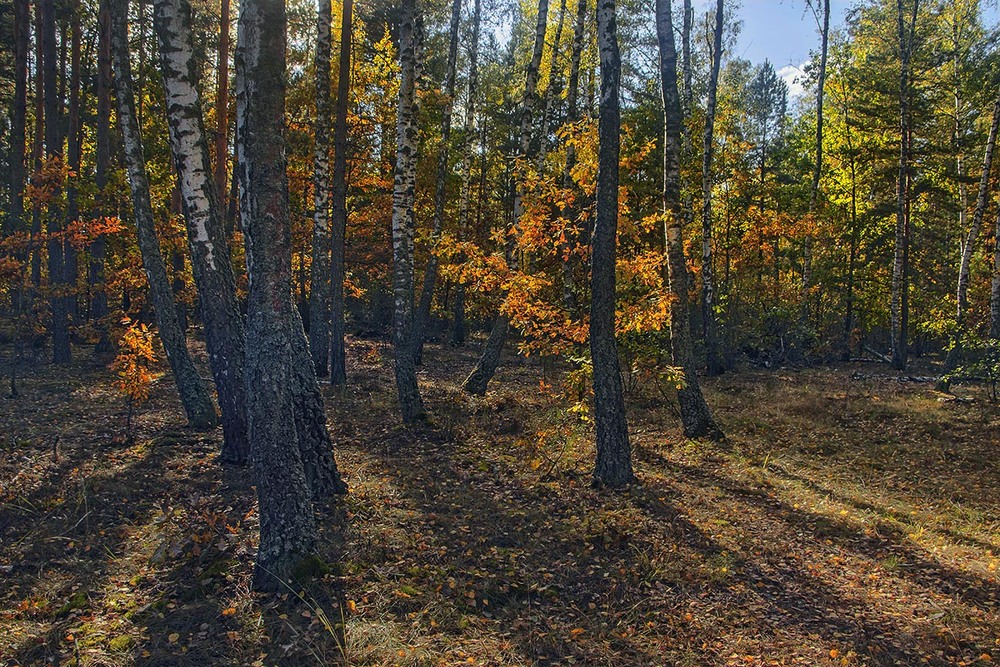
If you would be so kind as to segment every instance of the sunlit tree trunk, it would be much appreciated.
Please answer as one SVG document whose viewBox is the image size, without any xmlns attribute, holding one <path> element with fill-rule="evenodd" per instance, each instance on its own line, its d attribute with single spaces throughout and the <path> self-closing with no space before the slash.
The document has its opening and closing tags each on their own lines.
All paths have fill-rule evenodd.
<svg viewBox="0 0 1000 667">
<path fill-rule="evenodd" d="M 395 375 L 402 418 L 406 424 L 426 417 L 418 387 L 413 349 L 413 296 L 414 278 L 413 255 L 414 231 L 414 206 L 418 141 L 416 86 L 418 24 L 416 0 L 403 0 L 400 22 L 400 45 L 399 60 L 401 76 L 397 116 L 397 146 L 392 209 L 394 323 Z"/>
<path fill-rule="evenodd" d="M 616 0 L 598 0 L 597 9 L 599 54 L 601 78 L 599 113 L 599 143 L 596 197 L 596 216 L 592 241 L 592 265 L 590 323 L 590 343 L 593 366 L 594 408 L 597 453 L 594 478 L 597 483 L 613 487 L 626 485 L 634 480 L 615 330 L 616 312 L 616 240 L 618 213 L 620 134 L 621 129 L 619 94 L 621 65 L 616 32 Z"/>
<path fill-rule="evenodd" d="M 254 588 L 266 591 L 281 590 L 299 563 L 313 552 L 317 535 L 309 489 L 298 445 L 291 386 L 293 356 L 291 335 L 294 310 L 291 295 L 291 247 L 284 129 L 286 48 L 286 17 L 284 0 L 243 0 L 239 17 L 236 62 L 237 100 L 237 139 L 240 144 L 241 219 L 247 238 L 247 256 L 250 284 L 247 325 L 245 374 L 250 452 L 257 486 L 260 520 L 260 542 L 255 562 Z"/>
<path fill-rule="evenodd" d="M 549 83 L 545 92 L 543 108 L 540 121 L 537 163 L 537 170 L 541 173 L 548 149 L 549 136 L 556 111 L 557 101 L 562 91 L 560 52 L 566 9 L 566 0 L 560 0 L 556 26 L 553 39 L 553 45 L 549 63 Z"/>
<path fill-rule="evenodd" d="M 548 0 L 538 0 L 538 11 L 532 56 L 526 71 L 526 82 L 520 120 L 520 136 L 518 157 L 523 168 L 527 167 L 531 137 L 532 119 L 536 104 L 539 69 L 544 48 L 548 9 Z M 509 328 L 509 317 L 500 311 L 497 316 L 488 339 L 476 366 L 464 382 L 463 388 L 466 392 L 478 395 L 484 394 L 499 365 Z M 519 183 L 516 187 L 513 204 L 513 226 L 515 233 L 523 210 L 523 186 Z M 517 258 L 515 250 L 508 244 L 507 255 L 508 263 L 513 269 L 517 269 Z"/>
<path fill-rule="evenodd" d="M 347 216 L 347 141 L 348 135 L 347 116 L 350 92 L 351 55 L 353 38 L 353 0 L 344 0 L 342 7 L 338 84 L 334 138 L 334 165 L 333 170 L 331 235 L 332 239 L 331 278 L 332 283 L 331 304 L 330 380 L 334 386 L 346 385 L 345 320 L 344 288 L 345 272 L 345 247 Z"/>
<path fill-rule="evenodd" d="M 481 19 L 481 0 L 475 0 L 471 44 L 469 48 L 469 59 L 470 59 L 465 122 L 465 133 L 463 145 L 461 188 L 460 193 L 458 225 L 458 234 L 461 239 L 468 233 L 472 166 L 472 155 L 475 138 L 475 117 L 478 88 L 478 55 Z M 465 296 L 466 286 L 463 280 L 457 284 L 454 305 L 454 319 L 450 342 L 454 345 L 463 345 L 466 337 L 465 318 Z"/>
<path fill-rule="evenodd" d="M 725 367 L 720 353 L 715 314 L 715 280 L 713 262 L 712 235 L 712 199 L 714 183 L 713 166 L 714 146 L 714 132 L 717 103 L 718 82 L 722 57 L 722 43 L 724 23 L 724 0 L 717 0 L 711 54 L 711 68 L 708 86 L 703 144 L 702 167 L 702 311 L 704 340 L 708 374 L 715 375 L 722 373 Z"/>
<path fill-rule="evenodd" d="M 663 204 L 665 220 L 665 241 L 669 283 L 673 298 L 670 307 L 671 354 L 673 365 L 683 372 L 684 385 L 678 392 L 681 415 L 685 434 L 689 437 L 708 437 L 721 440 L 722 436 L 702 395 L 694 366 L 687 298 L 688 293 L 687 274 L 682 235 L 684 208 L 681 199 L 681 181 L 680 166 L 682 111 L 677 86 L 677 59 L 669 0 L 656 0 L 656 25 L 660 58 L 660 72 L 665 123 L 664 142 L 664 177 Z"/>
<path fill-rule="evenodd" d="M 217 417 L 210 396 L 189 355 L 184 334 L 179 324 L 158 239 L 156 235 L 144 157 L 133 92 L 127 26 L 128 0 L 110 0 L 111 26 L 111 45 L 118 118 L 124 144 L 124 155 L 131 189 L 137 237 L 160 335 L 190 424 L 196 428 L 207 429 L 216 427 Z"/>
<path fill-rule="evenodd" d="M 815 154 L 809 202 L 809 216 L 815 215 L 823 166 L 824 99 L 828 53 L 830 14 L 830 0 L 822 0 L 821 51 L 820 65 L 817 80 Z M 810 229 L 805 236 L 803 250 L 803 266 L 801 303 L 803 325 L 807 321 L 809 314 L 809 297 L 813 282 L 812 273 L 812 251 L 813 237 Z M 811 226 L 815 222 L 810 220 Z"/>
<path fill-rule="evenodd" d="M 322 378 L 329 374 L 330 309 L 331 287 L 330 260 L 332 244 L 330 218 L 329 161 L 331 27 L 331 0 L 318 0 L 315 66 L 315 93 L 316 113 L 314 125 L 313 212 L 313 236 L 309 317 L 309 341 L 311 354 L 316 374 Z"/>
<path fill-rule="evenodd" d="M 447 191 L 446 188 L 449 169 L 449 148 L 455 92 L 459 34 L 462 0 L 453 0 L 450 27 L 450 39 L 445 83 L 444 87 L 445 103 L 442 113 L 441 140 L 438 157 L 435 186 L 434 209 L 430 250 L 414 321 L 414 353 L 416 362 L 420 363 L 426 330 L 429 323 L 434 290 L 437 280 L 439 260 L 436 253 L 443 227 Z"/>
<path fill-rule="evenodd" d="M 246 461 L 248 450 L 246 427 L 246 402 L 243 375 L 244 351 L 244 327 L 237 297 L 228 241 L 209 158 L 209 147 L 204 130 L 194 49 L 190 6 L 187 0 L 154 0 L 154 26 L 159 39 L 161 71 L 163 75 L 171 143 L 187 230 L 193 272 L 197 288 L 209 359 L 221 408 L 224 437 L 222 460 L 240 464 Z"/>
</svg>

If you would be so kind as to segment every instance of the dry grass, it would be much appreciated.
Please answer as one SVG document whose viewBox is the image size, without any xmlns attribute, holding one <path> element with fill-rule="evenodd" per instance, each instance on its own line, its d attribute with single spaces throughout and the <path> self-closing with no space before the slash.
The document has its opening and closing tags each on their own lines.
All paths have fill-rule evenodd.
<svg viewBox="0 0 1000 667">
<path fill-rule="evenodd" d="M 391 370 L 384 346 L 355 341 L 350 391 L 326 397 L 339 463 L 353 490 L 344 501 L 321 509 L 321 556 L 334 567 L 303 590 L 267 597 L 249 593 L 256 514 L 248 474 L 218 466 L 213 457 L 220 436 L 188 432 L 166 379 L 140 417 L 136 445 L 121 443 L 124 409 L 110 390 L 107 370 L 83 363 L 66 373 L 42 365 L 27 376 L 22 400 L 0 399 L 0 578 L 0 660 L 12 665 L 350 665 L 553 664 L 632 665 L 972 665 L 1000 658 L 1000 491 L 997 432 L 1000 414 L 975 388 L 960 388 L 973 402 L 945 402 L 929 386 L 882 379 L 850 380 L 855 367 L 734 374 L 707 383 L 707 394 L 732 442 L 731 452 L 683 440 L 671 409 L 653 391 L 629 397 L 639 485 L 619 494 L 591 489 L 592 432 L 561 392 L 561 373 L 533 360 L 504 367 L 487 398 L 467 397 L 457 388 L 475 352 L 428 348 L 421 382 L 433 422 L 411 430 L 396 421 Z"/>
</svg>

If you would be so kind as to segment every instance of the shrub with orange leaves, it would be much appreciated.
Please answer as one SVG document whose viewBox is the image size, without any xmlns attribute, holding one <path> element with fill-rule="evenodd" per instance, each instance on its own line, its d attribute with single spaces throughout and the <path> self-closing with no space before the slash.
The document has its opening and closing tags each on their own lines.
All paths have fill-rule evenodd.
<svg viewBox="0 0 1000 667">
<path fill-rule="evenodd" d="M 135 406 L 148 400 L 153 377 L 150 371 L 150 365 L 155 362 L 156 358 L 153 348 L 153 334 L 144 323 L 133 322 L 127 317 L 121 320 L 126 329 L 119 342 L 119 352 L 111 367 L 116 373 L 115 387 L 125 397 L 127 409 L 126 428 L 127 439 L 132 440 L 132 420 Z"/>
</svg>

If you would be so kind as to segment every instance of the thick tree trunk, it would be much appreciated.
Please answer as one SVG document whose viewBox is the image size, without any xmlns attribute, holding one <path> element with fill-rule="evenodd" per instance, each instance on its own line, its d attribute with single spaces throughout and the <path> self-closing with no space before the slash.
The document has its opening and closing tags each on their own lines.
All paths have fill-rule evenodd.
<svg viewBox="0 0 1000 667">
<path fill-rule="evenodd" d="M 28 0 L 14 0 L 14 52 L 13 56 L 14 78 L 14 94 L 10 133 L 10 211 L 4 225 L 3 236 L 24 231 L 24 191 L 25 179 L 27 88 L 30 8 Z"/>
<path fill-rule="evenodd" d="M 677 86 L 677 59 L 669 0 L 656 0 L 656 25 L 660 57 L 662 95 L 665 121 L 664 144 L 664 178 L 663 201 L 665 221 L 665 240 L 669 285 L 674 297 L 670 306 L 671 346 L 672 363 L 683 372 L 684 386 L 677 392 L 685 435 L 691 438 L 704 437 L 721 440 L 723 436 L 703 397 L 695 371 L 688 311 L 688 281 L 682 234 L 684 212 L 681 197 L 681 182 L 680 167 L 682 111 Z"/>
<path fill-rule="evenodd" d="M 634 480 L 615 330 L 616 312 L 616 241 L 618 210 L 620 135 L 621 130 L 619 96 L 621 66 L 616 31 L 616 0 L 599 0 L 597 6 L 598 34 L 601 81 L 599 112 L 599 144 L 596 198 L 596 217 L 592 241 L 592 265 L 590 321 L 590 345 L 593 364 L 594 407 L 597 457 L 593 475 L 596 483 L 614 487 L 624 486 Z"/>
<path fill-rule="evenodd" d="M 229 247 L 209 158 L 209 148 L 204 129 L 194 48 L 189 0 L 154 0 L 154 25 L 158 36 L 171 143 L 187 230 L 193 272 L 198 293 L 209 359 L 221 408 L 224 439 L 221 455 L 224 461 L 243 465 L 248 455 L 246 424 L 246 401 L 243 375 L 244 353 L 244 327 L 237 297 Z"/>
<path fill-rule="evenodd" d="M 475 0 L 471 44 L 469 48 L 469 56 L 470 60 L 462 160 L 462 173 L 457 230 L 460 240 L 468 233 L 471 184 L 473 143 L 476 135 L 474 126 L 478 87 L 478 54 L 481 19 L 481 0 Z M 466 337 L 465 316 L 465 294 L 466 286 L 464 282 L 459 282 L 456 288 L 456 294 L 454 302 L 454 320 L 451 335 L 451 345 L 463 345 Z"/>
<path fill-rule="evenodd" d="M 718 82 L 722 57 L 722 43 L 724 23 L 724 0 L 717 0 L 711 55 L 712 61 L 708 89 L 703 144 L 702 177 L 702 311 L 704 342 L 708 375 L 718 375 L 724 371 L 725 366 L 720 353 L 715 314 L 715 280 L 713 262 L 712 237 L 712 198 L 714 183 L 712 164 L 714 153 L 714 129 L 717 105 Z"/>
<path fill-rule="evenodd" d="M 544 49 L 548 9 L 548 0 L 538 0 L 538 11 L 532 57 L 527 67 L 525 93 L 521 110 L 519 151 L 518 157 L 522 165 L 527 166 L 531 136 L 532 120 L 536 103 L 539 69 Z M 485 347 L 476 366 L 463 384 L 463 388 L 466 392 L 478 395 L 484 394 L 499 365 L 502 351 L 509 329 L 509 318 L 500 312 L 496 319 Z M 513 205 L 513 223 L 515 236 L 523 210 L 522 200 L 524 188 L 519 182 L 515 189 Z M 507 252 L 507 260 L 512 269 L 517 269 L 517 259 L 516 252 L 509 242 Z"/>
<path fill-rule="evenodd" d="M 890 306 L 890 319 L 892 358 L 892 366 L 899 370 L 905 369 L 907 359 L 908 263 L 909 219 L 910 122 L 910 66 L 919 0 L 913 0 L 911 24 L 908 28 L 905 24 L 904 0 L 897 0 L 897 29 L 900 54 L 899 98 L 900 149 L 897 182 L 897 201 L 894 256 Z"/>
<path fill-rule="evenodd" d="M 260 520 L 260 542 L 255 562 L 254 588 L 267 591 L 280 591 L 293 576 L 296 566 L 314 551 L 316 530 L 310 493 L 297 440 L 292 384 L 293 378 L 292 323 L 295 316 L 291 295 L 291 248 L 284 129 L 286 48 L 286 17 L 284 0 L 242 0 L 239 20 L 236 63 L 237 75 L 237 137 L 240 144 L 238 172 L 241 180 L 242 223 L 247 237 L 247 256 L 250 284 L 247 327 L 245 376 L 250 453 L 257 485 Z"/>
<path fill-rule="evenodd" d="M 817 83 L 817 117 L 815 141 L 815 159 L 810 190 L 809 211 L 810 216 L 815 214 L 818 197 L 823 161 L 824 103 L 824 99 L 828 53 L 830 14 L 830 0 L 823 0 L 823 10 L 821 32 L 821 57 Z M 807 322 L 809 314 L 809 298 L 812 285 L 812 250 L 813 238 L 811 231 L 806 234 L 804 241 L 801 307 L 803 324 Z"/>
<path fill-rule="evenodd" d="M 97 216 L 106 216 L 112 214 L 108 209 L 110 194 L 107 190 L 111 163 L 111 89 L 112 85 L 109 0 L 100 0 L 98 19 L 98 59 L 96 89 L 97 116 L 96 120 L 95 155 L 96 168 L 95 181 L 98 203 Z M 94 352 L 99 355 L 107 354 L 112 348 L 107 326 L 108 306 L 105 276 L 105 264 L 106 244 L 105 237 L 101 235 L 91 243 L 88 282 L 91 294 L 90 317 L 99 330 L 99 339 Z"/>
<path fill-rule="evenodd" d="M 444 87 L 445 103 L 442 113 L 441 140 L 438 157 L 435 186 L 434 209 L 430 249 L 414 321 L 413 342 L 415 364 L 420 362 L 438 274 L 439 261 L 436 252 L 443 228 L 447 191 L 446 187 L 449 169 L 450 138 L 455 95 L 459 32 L 462 0 L 453 0 L 450 28 L 450 37 L 446 76 Z"/>
<path fill-rule="evenodd" d="M 318 0 L 315 75 L 316 115 L 314 125 L 314 154 L 313 187 L 314 219 L 311 276 L 311 287 L 309 313 L 309 341 L 311 354 L 316 374 L 321 377 L 329 375 L 331 276 L 330 271 L 331 243 L 329 171 L 330 83 L 331 39 L 331 0 Z"/>
<path fill-rule="evenodd" d="M 414 207 L 418 137 L 416 86 L 418 26 L 416 0 L 403 0 L 400 22 L 400 47 L 399 58 L 401 77 L 397 115 L 397 148 L 394 181 L 392 217 L 395 375 L 403 423 L 412 423 L 426 416 L 418 388 L 413 348 L 413 303 L 414 271 L 413 263 Z"/>
<path fill-rule="evenodd" d="M 184 334 L 179 324 L 158 239 L 156 235 L 133 91 L 127 28 L 128 0 L 110 0 L 112 57 L 119 123 L 123 137 L 125 160 L 131 189 L 138 242 L 149 286 L 150 297 L 154 307 L 159 331 L 189 423 L 197 429 L 210 429 L 216 426 L 217 416 L 209 394 L 189 355 Z"/>
<path fill-rule="evenodd" d="M 988 203 L 990 175 L 997 136 L 1000 129 L 1000 97 L 998 97 L 993 106 L 991 127 L 989 132 L 975 207 L 971 224 L 962 248 L 957 289 L 956 330 L 954 344 L 945 364 L 947 371 L 953 370 L 957 363 L 962 339 L 966 329 L 966 317 L 968 309 L 968 293 L 970 278 L 970 269 L 972 257 L 980 232 Z"/>
<path fill-rule="evenodd" d="M 344 291 L 345 269 L 345 247 L 347 216 L 347 140 L 348 134 L 347 117 L 350 89 L 351 55 L 353 39 L 353 0 L 344 0 L 342 7 L 338 83 L 334 139 L 334 165 L 333 169 L 331 235 L 332 246 L 331 267 L 331 302 L 330 381 L 335 386 L 346 386 L 345 313 Z"/>
<path fill-rule="evenodd" d="M 219 30 L 219 41 L 217 57 L 217 80 L 215 105 L 216 121 L 214 177 L 219 209 L 224 215 L 227 208 L 227 159 L 229 116 L 229 62 L 230 40 L 230 16 L 231 4 L 230 0 L 221 0 Z"/>
</svg>

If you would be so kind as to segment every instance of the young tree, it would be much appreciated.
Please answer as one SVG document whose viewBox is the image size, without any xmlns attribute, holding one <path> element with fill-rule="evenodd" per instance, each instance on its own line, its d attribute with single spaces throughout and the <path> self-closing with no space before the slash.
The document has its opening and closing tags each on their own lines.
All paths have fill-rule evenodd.
<svg viewBox="0 0 1000 667">
<path fill-rule="evenodd" d="M 307 478 L 297 442 L 291 382 L 293 356 L 290 324 L 292 320 L 290 230 L 284 129 L 286 48 L 286 13 L 284 0 L 243 0 L 239 17 L 237 43 L 237 136 L 240 147 L 238 171 L 241 182 L 242 221 L 247 235 L 249 286 L 245 374 L 250 455 L 257 484 L 260 519 L 260 542 L 255 562 L 254 587 L 265 591 L 280 591 L 299 562 L 314 551 L 316 529 Z"/>
<path fill-rule="evenodd" d="M 715 313 L 715 284 L 712 249 L 712 230 L 713 224 L 712 201 L 712 192 L 714 185 L 712 165 L 715 145 L 714 132 L 717 105 L 718 83 L 722 57 L 722 44 L 724 21 L 724 0 L 717 0 L 711 52 L 711 68 L 709 77 L 703 141 L 702 169 L 702 312 L 704 341 L 706 352 L 707 370 L 710 375 L 716 375 L 722 372 L 725 366 L 720 354 Z"/>
<path fill-rule="evenodd" d="M 621 487 L 634 480 L 615 330 L 616 298 L 615 280 L 616 266 L 616 241 L 618 210 L 620 135 L 621 128 L 619 95 L 621 66 L 616 31 L 616 0 L 597 0 L 598 36 L 601 80 L 598 126 L 599 144 L 595 223 L 592 242 L 592 264 L 590 322 L 590 343 L 593 367 L 597 459 L 594 474 L 595 482 L 612 487 Z"/>
<path fill-rule="evenodd" d="M 527 167 L 531 138 L 532 120 L 536 102 L 539 70 L 545 43 L 548 8 L 548 0 L 538 0 L 538 11 L 532 56 L 527 68 L 526 75 L 525 91 L 520 117 L 520 136 L 518 157 L 522 166 Z M 499 365 L 502 351 L 507 337 L 510 321 L 506 314 L 500 312 L 497 316 L 488 339 L 476 366 L 464 382 L 463 389 L 470 394 L 484 395 Z M 513 205 L 513 216 L 514 232 L 518 228 L 523 209 L 524 186 L 518 183 L 515 190 Z M 517 265 L 517 258 L 514 249 L 508 243 L 507 256 L 508 264 L 514 269 Z"/>
<path fill-rule="evenodd" d="M 656 27 L 660 59 L 661 88 L 664 114 L 664 182 L 662 199 L 665 221 L 664 227 L 669 285 L 674 298 L 670 306 L 671 361 L 683 372 L 684 386 L 677 392 L 685 435 L 691 438 L 706 437 L 719 440 L 723 437 L 701 392 L 694 366 L 687 298 L 688 293 L 687 273 L 682 234 L 684 213 L 681 195 L 680 157 L 681 149 L 681 102 L 677 87 L 677 60 L 670 5 L 670 0 L 656 0 Z"/>
<path fill-rule="evenodd" d="M 331 65 L 331 0 L 318 0 L 315 66 L 315 92 L 316 114 L 314 123 L 313 216 L 314 220 L 311 274 L 311 294 L 309 312 L 309 337 L 310 349 L 316 374 L 322 378 L 329 374 L 331 276 L 330 271 L 331 242 L 329 172 L 330 79 Z"/>
<path fill-rule="evenodd" d="M 413 272 L 414 205 L 418 143 L 417 102 L 415 93 L 418 55 L 418 21 L 416 0 L 403 0 L 400 22 L 400 43 L 399 60 L 401 75 L 397 116 L 397 148 L 394 181 L 392 215 L 394 322 L 395 376 L 403 423 L 412 423 L 426 416 L 418 388 L 413 350 Z"/>
<path fill-rule="evenodd" d="M 154 223 L 142 144 L 137 117 L 133 89 L 127 26 L 128 0 L 110 0 L 112 58 L 119 124 L 124 144 L 124 156 L 131 188 L 137 236 L 161 339 L 189 422 L 195 428 L 208 429 L 216 427 L 217 417 L 210 396 L 188 353 L 185 336 L 179 323 Z"/>
<path fill-rule="evenodd" d="M 228 241 L 209 158 L 209 147 L 204 130 L 193 39 L 191 10 L 188 0 L 154 0 L 154 26 L 158 37 L 172 151 L 177 173 L 181 201 L 186 222 L 193 271 L 198 293 L 209 358 L 221 409 L 224 435 L 222 460 L 243 465 L 248 453 L 246 426 L 246 402 L 243 375 L 244 351 L 244 327 L 237 297 Z"/>
<path fill-rule="evenodd" d="M 332 193 L 331 239 L 332 244 L 331 271 L 332 290 L 331 301 L 330 381 L 335 386 L 346 386 L 345 322 L 344 303 L 345 257 L 345 244 L 347 217 L 347 139 L 348 135 L 347 116 L 350 93 L 351 71 L 351 54 L 353 38 L 353 0 L 343 0 L 342 9 L 338 84 L 334 138 L 334 159 Z"/>
</svg>

